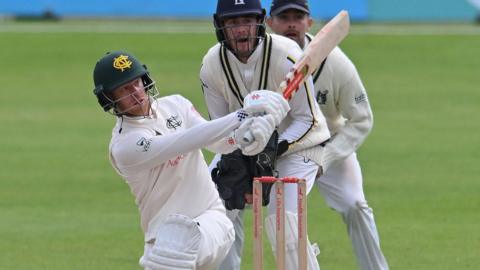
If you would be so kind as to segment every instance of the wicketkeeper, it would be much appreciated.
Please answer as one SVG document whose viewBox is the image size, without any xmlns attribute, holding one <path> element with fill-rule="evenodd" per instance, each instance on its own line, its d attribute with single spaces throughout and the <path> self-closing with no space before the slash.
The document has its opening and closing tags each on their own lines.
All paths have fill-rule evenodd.
<svg viewBox="0 0 480 270">
<path fill-rule="evenodd" d="M 219 0 L 214 18 L 214 25 L 218 43 L 211 47 L 204 57 L 200 75 L 205 99 L 211 119 L 217 119 L 231 113 L 254 101 L 255 96 L 251 94 L 254 89 L 278 90 L 281 83 L 296 61 L 300 58 L 302 51 L 295 42 L 282 36 L 267 34 L 265 30 L 265 12 L 259 0 Z M 213 170 L 213 178 L 228 209 L 228 215 L 235 225 L 236 237 L 234 246 L 220 268 L 224 270 L 236 270 L 240 268 L 243 244 L 243 224 L 242 219 L 245 200 L 249 200 L 248 194 L 253 176 L 276 173 L 279 177 L 287 176 L 306 179 L 308 191 L 313 187 L 318 168 L 316 164 L 297 152 L 328 140 L 330 136 L 325 119 L 321 113 L 314 98 L 312 78 L 310 76 L 289 103 L 291 108 L 287 116 L 278 126 L 278 137 L 273 137 L 265 152 L 253 159 L 236 154 L 223 156 L 217 164 L 219 157 L 211 163 L 218 169 Z M 287 249 L 285 261 L 287 269 L 294 269 L 298 266 L 297 248 L 298 244 L 297 227 L 297 194 L 295 185 L 286 185 L 285 194 Z M 265 228 L 273 249 L 275 249 L 275 204 L 269 203 Z M 308 244 L 308 269 L 319 269 L 314 248 Z M 273 201 L 274 193 L 267 194 L 264 202 Z"/>
</svg>

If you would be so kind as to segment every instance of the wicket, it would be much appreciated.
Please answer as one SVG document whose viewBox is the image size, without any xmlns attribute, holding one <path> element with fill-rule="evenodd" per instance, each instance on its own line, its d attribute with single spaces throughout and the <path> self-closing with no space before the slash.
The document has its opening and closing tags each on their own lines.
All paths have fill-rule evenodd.
<svg viewBox="0 0 480 270">
<path fill-rule="evenodd" d="M 306 183 L 305 179 L 301 179 L 289 177 L 282 178 L 268 177 L 255 177 L 253 184 L 253 221 L 254 225 L 253 230 L 254 238 L 253 236 L 254 248 L 253 252 L 254 260 L 254 270 L 263 270 L 263 241 L 262 237 L 263 231 L 262 196 L 262 183 L 275 183 L 276 225 L 276 256 L 277 270 L 285 270 L 285 220 L 284 197 L 284 184 L 289 183 L 297 184 L 297 195 L 298 225 L 298 270 L 307 270 L 307 204 Z"/>
</svg>

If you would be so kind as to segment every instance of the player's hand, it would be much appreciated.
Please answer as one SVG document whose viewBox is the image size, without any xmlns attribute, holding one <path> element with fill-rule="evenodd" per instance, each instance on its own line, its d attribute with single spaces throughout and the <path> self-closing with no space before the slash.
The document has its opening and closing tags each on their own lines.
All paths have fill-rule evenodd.
<svg viewBox="0 0 480 270">
<path fill-rule="evenodd" d="M 275 121 L 273 116 L 269 114 L 261 116 L 253 117 L 246 120 L 235 132 L 234 137 L 239 147 L 244 155 L 251 156 L 255 155 L 261 152 L 265 147 L 275 128 Z M 253 135 L 253 140 L 247 142 L 243 139 L 247 133 Z"/>
<path fill-rule="evenodd" d="M 253 195 L 251 193 L 247 193 L 244 195 L 245 201 L 247 204 L 253 204 Z"/>
<path fill-rule="evenodd" d="M 244 101 L 244 105 L 243 109 L 250 115 L 254 116 L 268 114 L 272 115 L 274 119 L 275 126 L 279 125 L 280 123 L 285 117 L 290 109 L 288 102 L 281 94 L 268 90 L 257 90 L 250 93 L 245 97 Z"/>
</svg>

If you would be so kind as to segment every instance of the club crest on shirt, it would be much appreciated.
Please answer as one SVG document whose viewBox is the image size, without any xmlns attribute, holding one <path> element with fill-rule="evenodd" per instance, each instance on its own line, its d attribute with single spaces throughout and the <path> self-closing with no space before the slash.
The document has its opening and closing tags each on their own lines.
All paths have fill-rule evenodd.
<svg viewBox="0 0 480 270">
<path fill-rule="evenodd" d="M 136 145 L 140 147 L 141 147 L 142 152 L 147 152 L 150 148 L 152 140 L 151 139 L 147 139 L 143 137 L 137 141 Z"/>
<path fill-rule="evenodd" d="M 325 105 L 327 100 L 327 95 L 329 92 L 330 91 L 326 90 L 323 92 L 319 90 L 316 98 L 319 105 Z"/>
<path fill-rule="evenodd" d="M 178 115 L 174 115 L 176 116 L 172 116 L 166 120 L 166 126 L 168 129 L 172 129 L 176 130 L 177 127 L 181 127 L 182 123 L 183 122 L 179 119 Z"/>
<path fill-rule="evenodd" d="M 202 89 L 209 88 L 207 84 L 202 80 L 200 80 L 202 88 Z"/>
</svg>

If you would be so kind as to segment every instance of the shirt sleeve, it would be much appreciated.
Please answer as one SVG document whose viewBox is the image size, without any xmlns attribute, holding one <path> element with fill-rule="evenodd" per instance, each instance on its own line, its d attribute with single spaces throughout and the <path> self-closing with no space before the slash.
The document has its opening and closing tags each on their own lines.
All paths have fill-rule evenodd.
<svg viewBox="0 0 480 270">
<path fill-rule="evenodd" d="M 234 139 L 228 134 L 227 136 L 211 144 L 204 147 L 211 152 L 216 153 L 224 154 L 229 153 L 233 151 L 238 147 L 235 146 Z M 188 103 L 187 106 L 189 108 L 187 111 L 187 117 L 191 126 L 201 125 L 209 122 L 203 118 L 191 102 L 187 100 Z"/>
<path fill-rule="evenodd" d="M 154 136 L 150 134 L 149 130 L 139 131 L 132 132 L 113 145 L 111 149 L 112 155 L 118 168 L 121 172 L 146 170 L 158 166 L 167 161 L 180 155 L 205 147 L 225 138 L 236 128 L 240 125 L 236 111 L 224 117 L 212 121 L 200 120 L 201 116 L 194 119 L 189 119 L 192 125 L 190 128 L 173 133 Z"/>
<path fill-rule="evenodd" d="M 208 109 L 210 119 L 216 119 L 224 116 L 229 113 L 229 108 L 228 103 L 222 95 L 216 91 L 217 87 L 215 85 L 214 77 L 210 76 L 208 68 L 207 68 L 203 64 L 200 71 L 200 81 L 204 97 L 205 102 Z"/>
<path fill-rule="evenodd" d="M 357 71 L 355 67 L 345 55 L 344 58 L 347 63 L 346 68 L 336 73 L 340 73 L 342 77 L 336 78 L 336 81 L 341 82 L 338 86 L 338 96 L 337 105 L 342 115 L 345 119 L 345 125 L 339 128 L 325 148 L 323 160 L 323 165 L 325 170 L 333 163 L 346 158 L 358 149 L 371 131 L 373 124 L 373 116 L 367 94 Z"/>
</svg>

